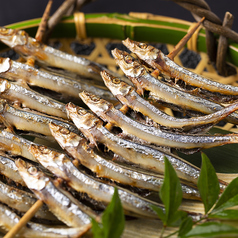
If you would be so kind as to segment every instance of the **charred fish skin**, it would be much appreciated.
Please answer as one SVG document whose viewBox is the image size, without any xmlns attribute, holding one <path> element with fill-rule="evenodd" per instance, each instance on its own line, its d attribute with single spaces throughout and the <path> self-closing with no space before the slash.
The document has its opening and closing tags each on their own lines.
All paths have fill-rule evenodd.
<svg viewBox="0 0 238 238">
<path fill-rule="evenodd" d="M 59 117 L 66 119 L 67 119 L 67 117 L 65 111 L 65 106 L 64 104 L 50 98 L 34 91 L 29 88 L 24 87 L 19 85 L 15 83 L 10 82 L 4 79 L 0 79 L 0 97 L 8 100 L 14 103 L 20 103 L 23 107 L 30 108 L 37 111 L 48 114 L 49 115 Z"/>
<path fill-rule="evenodd" d="M 31 147 L 31 151 L 40 163 L 50 170 L 56 175 L 60 175 L 67 183 L 71 187 L 75 190 L 79 192 L 83 192 L 93 199 L 101 202 L 105 204 L 109 204 L 113 195 L 114 191 L 114 186 L 103 182 L 84 173 L 79 170 L 65 154 L 57 153 L 53 153 L 48 149 L 44 147 L 35 147 Z M 131 215 L 135 216 L 139 216 L 153 218 L 158 218 L 156 214 L 151 207 L 153 205 L 163 208 L 159 203 L 156 203 L 120 187 L 118 187 L 118 191 L 124 210 L 129 211 Z M 59 169 L 61 171 L 59 174 Z"/>
<path fill-rule="evenodd" d="M 231 134 L 215 136 L 203 135 L 184 134 L 173 133 L 162 131 L 157 128 L 140 123 L 126 116 L 120 111 L 114 108 L 113 104 L 110 103 L 96 96 L 86 92 L 83 92 L 79 94 L 81 98 L 84 102 L 97 116 L 101 117 L 104 121 L 109 122 L 121 128 L 125 134 L 135 136 L 135 139 L 140 138 L 143 142 L 160 146 L 169 147 L 179 149 L 190 149 L 197 148 L 201 149 L 208 148 L 233 143 L 238 143 L 238 138 L 237 134 Z"/>
<path fill-rule="evenodd" d="M 24 109 L 16 108 L 10 105 L 4 100 L 0 100 L 0 112 L 3 117 L 7 120 L 10 125 L 15 127 L 16 129 L 24 131 L 29 131 L 50 137 L 52 137 L 49 128 L 48 123 L 53 122 L 57 124 L 60 124 L 69 129 L 77 133 L 77 128 L 71 123 L 62 119 L 46 115 L 41 113 L 25 110 Z"/>
<path fill-rule="evenodd" d="M 168 115 L 160 110 L 144 99 L 138 95 L 134 87 L 125 83 L 118 78 L 113 76 L 104 70 L 101 74 L 106 86 L 110 89 L 113 95 L 123 104 L 128 106 L 134 110 L 141 113 L 145 116 L 147 116 L 157 123 L 163 126 L 170 128 L 178 128 L 183 131 L 187 131 L 192 132 L 194 127 L 202 126 L 202 129 L 194 129 L 200 132 L 205 130 L 206 131 L 215 124 L 222 120 L 231 113 L 238 109 L 238 104 L 236 103 L 217 112 L 204 116 L 192 118 L 186 119 L 188 118 L 178 119 Z"/>
<path fill-rule="evenodd" d="M 74 80 L 48 73 L 48 72 L 40 70 L 26 64 L 14 61 L 9 59 L 0 58 L 0 76 L 8 79 L 16 81 L 21 80 L 25 81 L 28 84 L 32 86 L 36 86 L 54 91 L 62 94 L 68 96 L 78 99 L 78 93 L 84 90 L 94 93 L 106 99 L 110 100 L 114 100 L 111 93 L 107 89 L 106 87 L 101 86 L 97 85 L 92 82 L 88 82 L 83 79 L 79 80 Z"/>
<path fill-rule="evenodd" d="M 176 105 L 187 110 L 198 111 L 207 114 L 213 113 L 224 108 L 224 107 L 219 104 L 213 102 L 199 97 L 194 96 L 188 93 L 182 91 L 176 88 L 174 88 L 166 84 L 155 78 L 148 73 L 143 65 L 142 65 L 134 58 L 126 52 L 121 51 L 115 48 L 112 52 L 116 62 L 125 74 L 133 83 L 142 94 L 146 90 L 150 91 L 151 95 L 157 99 L 165 102 L 169 104 Z M 238 114 L 235 112 L 225 118 L 225 120 L 231 123 L 236 124 L 238 123 Z"/>
<path fill-rule="evenodd" d="M 50 210 L 58 219 L 62 221 L 69 226 L 73 227 L 77 227 L 85 225 L 90 224 L 91 220 L 89 215 L 85 213 L 86 209 L 92 216 L 93 212 L 87 206 L 87 208 L 78 201 L 71 196 L 68 192 L 64 191 L 46 176 L 40 171 L 35 167 L 28 163 L 27 163 L 20 159 L 19 158 L 16 162 L 19 172 L 23 178 L 29 189 L 33 191 L 37 197 L 47 204 Z"/>
<path fill-rule="evenodd" d="M 18 236 L 22 237 L 31 238 L 46 238 L 44 237 L 53 238 L 75 238 L 79 237 L 85 233 L 90 229 L 89 225 L 82 226 L 84 227 L 74 228 L 62 227 L 42 225 L 38 223 L 28 222 L 26 226 L 22 228 L 18 234 Z M 20 217 L 7 206 L 0 204 L 0 228 L 3 233 L 5 233 L 10 230 L 20 221 Z"/>
<path fill-rule="evenodd" d="M 123 166 L 115 163 L 109 160 L 107 160 L 96 154 L 93 151 L 88 145 L 85 139 L 82 138 L 76 134 L 71 132 L 64 128 L 57 125 L 50 123 L 50 128 L 53 135 L 60 145 L 64 149 L 74 158 L 78 159 L 81 163 L 92 171 L 96 173 L 98 177 L 105 177 L 118 182 L 119 183 L 125 184 L 144 189 L 147 189 L 158 192 L 163 182 L 163 176 L 149 173 L 147 172 L 139 172 L 132 168 Z M 182 189 L 184 193 L 184 198 L 191 199 L 200 199 L 198 191 L 197 190 L 186 185 L 182 185 Z M 78 144 L 76 143 L 78 140 Z"/>
<path fill-rule="evenodd" d="M 139 58 L 143 60 L 155 69 L 158 68 L 161 72 L 167 76 L 172 77 L 176 79 L 180 79 L 189 84 L 196 87 L 213 92 L 222 94 L 229 96 L 238 96 L 238 87 L 233 86 L 224 84 L 207 79 L 200 75 L 194 73 L 177 64 L 159 50 L 152 46 L 144 43 L 133 41 L 128 38 L 126 40 L 122 41 L 124 45 L 139 57 Z"/>
</svg>

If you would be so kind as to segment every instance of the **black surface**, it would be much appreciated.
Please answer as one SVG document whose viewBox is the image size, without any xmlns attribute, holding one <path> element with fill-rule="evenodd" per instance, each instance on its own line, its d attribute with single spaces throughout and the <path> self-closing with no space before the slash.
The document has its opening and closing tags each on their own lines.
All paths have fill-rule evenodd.
<svg viewBox="0 0 238 238">
<path fill-rule="evenodd" d="M 155 14 L 173 17 L 182 19 L 190 21 L 195 21 L 190 13 L 190 12 L 177 5 L 177 4 L 169 0 L 148 0 L 144 1 L 140 0 L 96 0 L 89 4 L 82 9 L 83 12 L 88 13 L 111 12 L 128 13 L 131 11 L 145 12 L 149 12 Z M 1 0 L 0 17 L 0 25 L 2 26 L 13 23 L 34 18 L 41 17 L 43 13 L 48 0 Z M 232 13 L 235 17 L 234 24 L 232 29 L 238 32 L 238 16 L 236 17 L 238 13 L 238 1 L 231 0 L 221 1 L 210 0 L 205 1 L 208 3 L 212 11 L 216 14 L 222 19 L 223 19 L 225 12 L 228 11 Z M 63 0 L 54 0 L 53 4 L 52 13 L 62 4 Z"/>
</svg>

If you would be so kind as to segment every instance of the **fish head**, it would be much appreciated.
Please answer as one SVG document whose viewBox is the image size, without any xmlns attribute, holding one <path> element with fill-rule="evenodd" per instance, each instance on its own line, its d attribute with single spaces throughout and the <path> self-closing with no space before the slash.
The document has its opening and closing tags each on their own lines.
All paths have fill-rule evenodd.
<svg viewBox="0 0 238 238">
<path fill-rule="evenodd" d="M 63 148 L 69 147 L 74 146 L 72 147 L 77 147 L 81 141 L 85 141 L 85 139 L 78 135 L 70 131 L 64 127 L 63 127 L 52 122 L 48 124 L 52 134 L 56 140 L 60 145 Z"/>
<path fill-rule="evenodd" d="M 127 77 L 132 78 L 136 78 L 141 76 L 146 70 L 144 66 L 140 64 L 138 60 L 136 60 L 133 56 L 126 52 L 115 48 L 116 49 L 112 50 L 112 54 L 114 57 L 116 61 L 116 62 L 122 70 Z"/>
<path fill-rule="evenodd" d="M 113 104 L 97 96 L 85 91 L 84 91 L 80 93 L 79 94 L 79 95 L 85 104 L 97 115 L 101 117 L 103 117 L 104 114 L 109 111 L 114 107 Z"/>
<path fill-rule="evenodd" d="M 64 174 L 64 163 L 70 159 L 64 154 L 51 149 L 45 146 L 41 146 L 33 144 L 29 147 L 29 150 L 31 154 L 46 168 L 52 172 L 52 173 L 57 174 L 57 176 L 65 178 Z"/>
<path fill-rule="evenodd" d="M 21 159 L 17 159 L 15 163 L 21 176 L 29 189 L 39 191 L 45 188 L 45 187 L 48 183 L 51 180 L 46 176 L 45 176 L 43 172 L 39 170 L 33 165 L 29 163 L 28 163 Z"/>
<path fill-rule="evenodd" d="M 8 28 L 0 27 L 0 39 L 3 43 L 7 45 L 11 48 L 15 48 L 14 47 L 27 44 L 28 40 L 28 34 L 24 31 L 12 29 Z"/>
<path fill-rule="evenodd" d="M 106 86 L 109 88 L 113 95 L 118 96 L 116 95 L 121 95 L 125 96 L 126 95 L 132 90 L 133 90 L 133 87 L 121 80 L 117 77 L 115 77 L 106 71 L 102 71 L 101 74 L 102 77 Z"/>
<path fill-rule="evenodd" d="M 7 100 L 3 99 L 0 99 L 0 114 L 3 114 L 9 105 L 8 106 Z"/>
<path fill-rule="evenodd" d="M 102 124 L 102 121 L 91 113 L 85 109 L 81 107 L 77 106 L 70 102 L 71 103 L 66 104 L 66 110 L 68 115 L 73 121 L 77 128 L 83 132 L 85 130 L 89 130 L 89 129 L 101 124 Z M 82 98 L 80 94 L 78 95 Z"/>
<path fill-rule="evenodd" d="M 128 38 L 126 40 L 122 41 L 125 46 L 132 52 L 136 54 L 139 58 L 145 61 L 148 60 L 155 60 L 157 57 L 160 50 L 150 45 L 148 45 L 145 43 L 134 41 Z"/>
</svg>

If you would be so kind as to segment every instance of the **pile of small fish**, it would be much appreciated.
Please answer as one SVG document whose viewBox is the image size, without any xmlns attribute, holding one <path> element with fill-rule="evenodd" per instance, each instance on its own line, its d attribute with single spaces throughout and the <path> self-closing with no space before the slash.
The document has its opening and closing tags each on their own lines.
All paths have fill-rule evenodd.
<svg viewBox="0 0 238 238">
<path fill-rule="evenodd" d="M 158 192 L 163 181 L 165 155 L 173 166 L 181 180 L 184 199 L 200 201 L 196 185 L 200 169 L 173 154 L 173 150 L 179 150 L 185 153 L 193 153 L 199 150 L 231 143 L 238 143 L 238 134 L 214 135 L 205 134 L 208 130 L 222 120 L 238 125 L 238 101 L 238 88 L 217 83 L 195 74 L 179 66 L 154 47 L 127 39 L 122 43 L 138 57 L 116 49 L 112 51 L 113 56 L 126 77 L 122 77 L 100 65 L 83 58 L 65 53 L 36 41 L 25 32 L 1 27 L 0 32 L 0 41 L 6 44 L 27 60 L 33 58 L 38 67 L 4 58 L 0 58 L 0 116 L 2 124 L 0 134 L 0 210 L 0 226 L 2 231 L 6 232 L 17 223 L 22 215 L 39 199 L 45 204 L 35 215 L 27 227 L 23 227 L 19 235 L 23 237 L 79 237 L 89 230 L 92 217 L 100 222 L 100 215 L 110 201 L 114 191 L 114 186 L 118 188 L 119 195 L 126 215 L 130 216 L 157 219 L 157 214 L 151 209 L 152 205 L 164 208 L 158 197 Z M 188 118 L 176 118 L 165 113 L 158 104 L 193 116 Z M 181 205 L 195 220 L 200 217 L 200 213 L 188 205 Z M 155 78 L 150 72 L 155 69 L 159 70 L 159 77 Z M 220 181 L 220 190 L 223 191 L 227 185 L 224 181 Z M 225 101 L 228 107 L 221 106 Z M 122 106 L 126 110 L 117 109 Z"/>
</svg>

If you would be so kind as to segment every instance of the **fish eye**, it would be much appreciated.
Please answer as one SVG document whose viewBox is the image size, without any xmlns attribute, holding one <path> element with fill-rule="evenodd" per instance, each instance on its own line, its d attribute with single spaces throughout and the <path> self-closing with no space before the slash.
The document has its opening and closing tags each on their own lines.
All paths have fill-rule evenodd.
<svg viewBox="0 0 238 238">
<path fill-rule="evenodd" d="M 100 101 L 100 98 L 94 95 L 90 95 L 92 96 L 90 97 L 93 102 L 97 102 Z"/>
<path fill-rule="evenodd" d="M 143 43 L 140 43 L 138 46 L 142 49 L 146 49 L 147 47 L 147 45 Z"/>
<path fill-rule="evenodd" d="M 28 171 L 31 175 L 35 175 L 38 171 L 37 171 L 36 167 L 30 167 L 28 170 Z"/>
<path fill-rule="evenodd" d="M 135 60 L 131 57 L 133 56 L 127 55 L 125 58 L 126 63 L 130 64 Z"/>
<path fill-rule="evenodd" d="M 116 78 L 113 78 L 112 82 L 114 83 L 112 84 L 120 84 L 121 80 L 120 82 L 120 79 Z"/>
<path fill-rule="evenodd" d="M 81 109 L 78 109 L 77 113 L 82 116 L 88 113 L 87 112 L 85 109 L 79 108 Z"/>
</svg>

